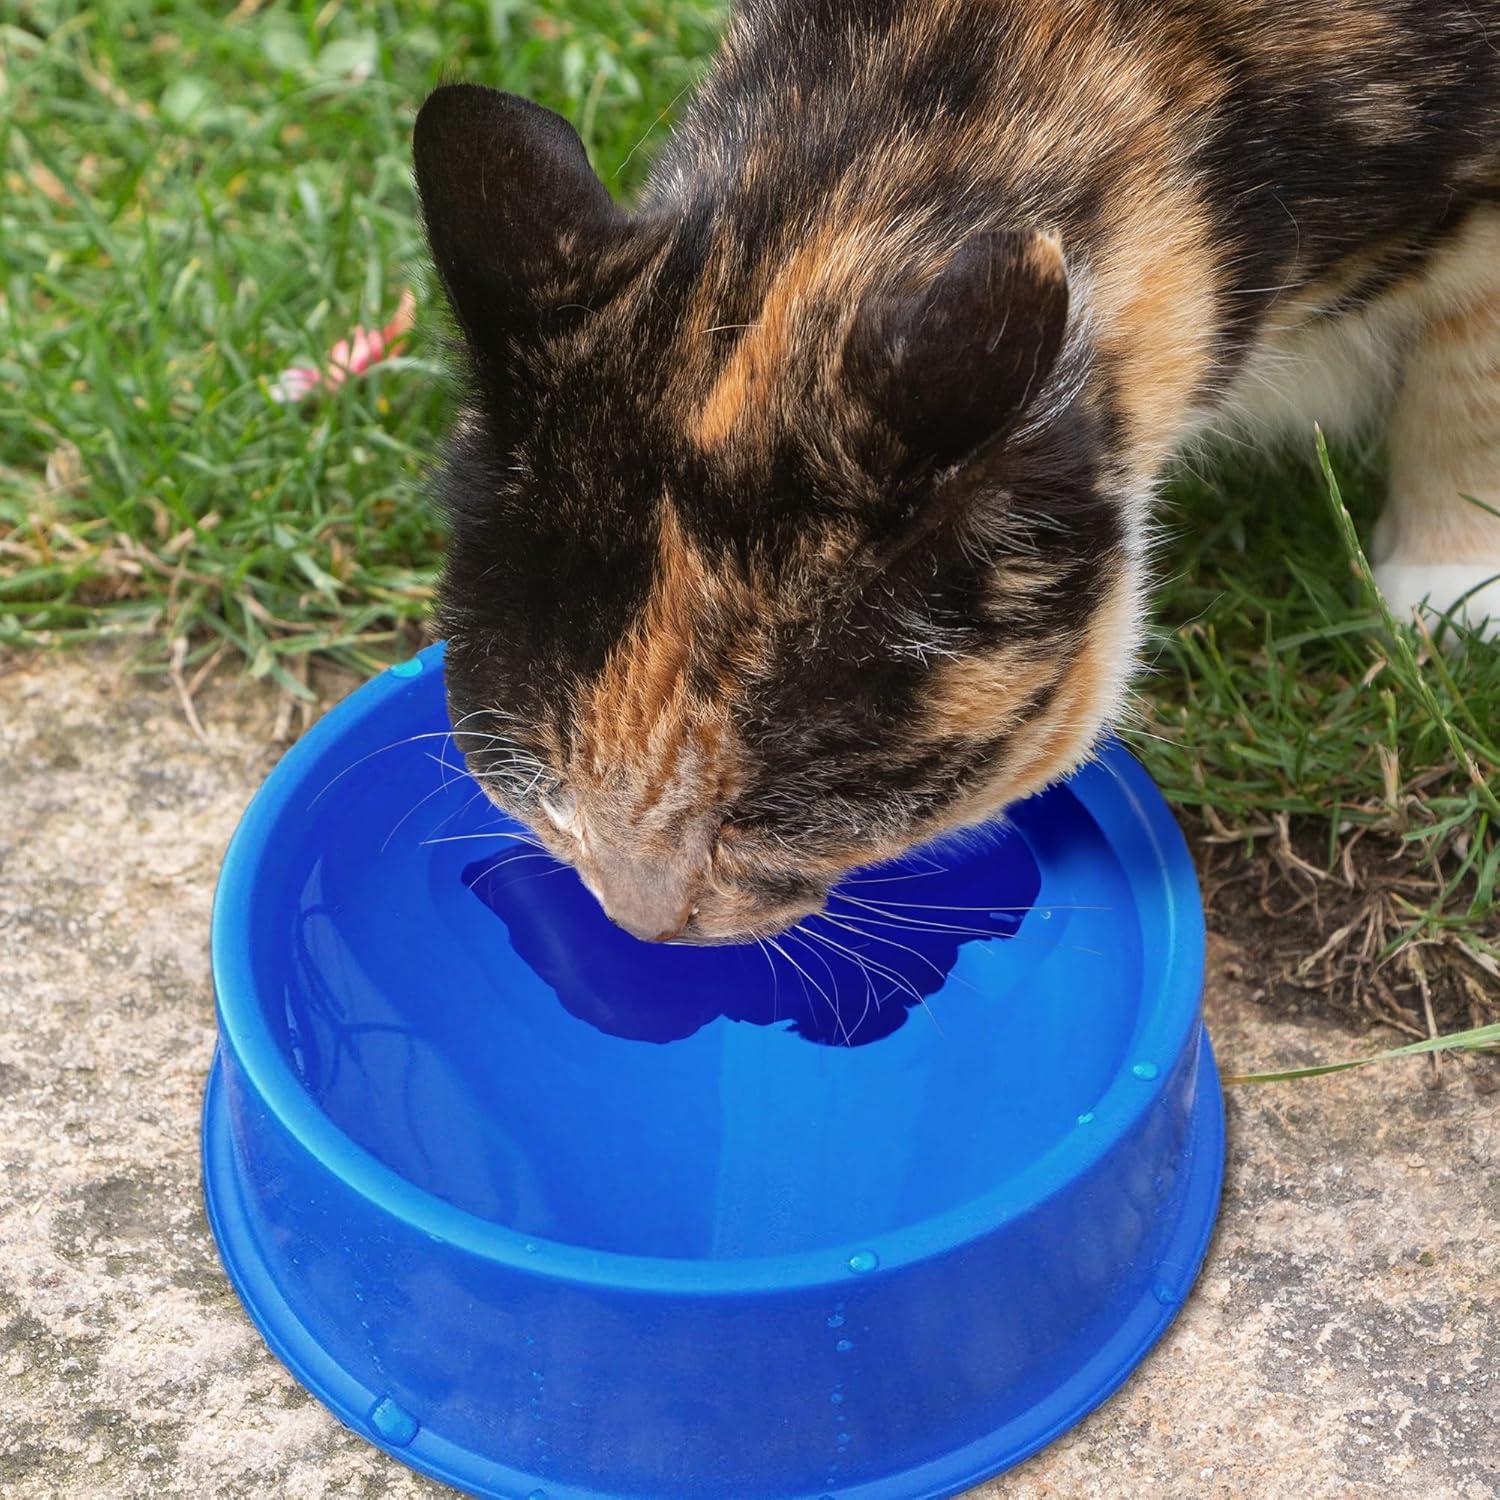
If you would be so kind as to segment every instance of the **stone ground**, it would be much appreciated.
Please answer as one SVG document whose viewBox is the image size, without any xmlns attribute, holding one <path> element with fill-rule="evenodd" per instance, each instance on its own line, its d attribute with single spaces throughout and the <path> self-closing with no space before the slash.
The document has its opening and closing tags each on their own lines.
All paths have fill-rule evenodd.
<svg viewBox="0 0 1500 1500">
<path fill-rule="evenodd" d="M 218 690 L 202 701 L 206 740 L 190 731 L 170 690 L 130 674 L 124 656 L 0 659 L 0 1494 L 22 1497 L 445 1495 L 342 1428 L 294 1384 L 261 1344 L 221 1275 L 200 1205 L 197 1136 L 200 1093 L 215 1038 L 205 942 L 216 867 L 237 815 L 270 764 L 274 704 L 251 687 Z M 1232 1090 L 1226 1205 L 1205 1273 L 1181 1319 L 1124 1390 L 1071 1434 L 970 1500 L 1051 1496 L 1480 1497 L 1500 1494 L 1500 1103 L 1490 1064 L 1414 1061 L 1297 1084 Z M 1225 1070 L 1352 1055 L 1388 1043 L 1324 1025 L 1277 1020 L 1252 1002 L 1242 953 L 1216 940 L 1207 1006 Z"/>
</svg>

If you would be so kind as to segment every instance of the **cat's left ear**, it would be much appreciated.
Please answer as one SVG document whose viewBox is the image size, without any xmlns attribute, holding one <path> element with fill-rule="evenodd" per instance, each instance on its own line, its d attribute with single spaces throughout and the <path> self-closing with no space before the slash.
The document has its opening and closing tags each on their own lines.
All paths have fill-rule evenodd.
<svg viewBox="0 0 1500 1500">
<path fill-rule="evenodd" d="M 1047 233 L 1006 231 L 981 235 L 963 246 L 939 274 L 914 291 L 881 294 L 868 300 L 856 316 L 845 347 L 844 368 L 856 394 L 871 404 L 911 454 L 940 467 L 960 462 L 1020 420 L 1056 362 L 1066 335 L 1069 302 L 1067 273 L 1058 240 Z"/>
<path fill-rule="evenodd" d="M 415 173 L 429 244 L 452 309 L 481 368 L 505 363 L 515 350 L 550 332 L 587 300 L 589 268 L 630 233 L 631 217 L 615 203 L 591 166 L 577 132 L 564 118 L 524 98 L 469 83 L 436 88 L 417 113 L 413 141 Z"/>
</svg>

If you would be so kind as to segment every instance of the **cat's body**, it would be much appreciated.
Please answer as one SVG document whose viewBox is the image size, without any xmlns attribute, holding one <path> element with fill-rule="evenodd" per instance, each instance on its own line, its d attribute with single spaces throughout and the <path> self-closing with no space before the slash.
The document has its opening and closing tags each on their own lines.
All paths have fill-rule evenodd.
<svg viewBox="0 0 1500 1500">
<path fill-rule="evenodd" d="M 1500 0 L 1169 0 L 752 0 L 737 11 L 721 56 L 658 161 L 637 215 L 614 208 L 563 123 L 521 101 L 465 87 L 438 92 L 418 120 L 417 171 L 436 260 L 476 362 L 475 398 L 456 438 L 447 489 L 456 528 L 445 590 L 455 702 L 476 771 L 583 871 L 614 916 L 641 935 L 716 939 L 769 931 L 816 908 L 827 883 L 854 865 L 987 816 L 1072 767 L 1119 709 L 1140 639 L 1152 494 L 1171 455 L 1215 426 L 1345 424 L 1390 410 L 1394 496 L 1375 542 L 1383 580 L 1402 609 L 1430 592 L 1441 607 L 1500 569 L 1500 522 L 1460 496 L 1500 497 Z"/>
</svg>

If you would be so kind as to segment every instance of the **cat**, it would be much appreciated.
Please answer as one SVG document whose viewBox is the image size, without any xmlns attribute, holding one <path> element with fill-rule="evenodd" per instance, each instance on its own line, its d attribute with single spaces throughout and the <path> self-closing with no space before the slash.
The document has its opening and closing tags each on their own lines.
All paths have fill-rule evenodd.
<svg viewBox="0 0 1500 1500">
<path fill-rule="evenodd" d="M 564 119 L 524 99 L 465 83 L 439 87 L 421 106 L 413 137 L 417 185 L 431 253 L 466 348 L 470 386 L 439 482 L 452 534 L 440 594 L 452 716 L 471 769 L 490 795 L 572 864 L 614 921 L 642 939 L 726 943 L 774 933 L 813 912 L 848 870 L 988 819 L 1077 766 L 1120 712 L 1142 640 L 1154 493 L 1172 456 L 1216 427 L 1348 425 L 1388 413 L 1392 494 L 1373 541 L 1381 587 L 1403 613 L 1422 601 L 1499 616 L 1500 520 L 1463 496 L 1500 503 L 1500 0 L 741 0 L 717 58 L 658 157 L 635 210 L 616 204 Z"/>
</svg>

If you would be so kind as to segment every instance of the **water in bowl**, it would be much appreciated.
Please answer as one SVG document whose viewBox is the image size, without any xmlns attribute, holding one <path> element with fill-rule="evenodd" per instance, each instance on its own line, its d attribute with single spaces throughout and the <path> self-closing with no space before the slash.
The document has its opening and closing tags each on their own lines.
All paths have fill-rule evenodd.
<svg viewBox="0 0 1500 1500">
<path fill-rule="evenodd" d="M 521 1234 L 617 1252 L 670 1257 L 738 1258 L 849 1246 L 969 1202 L 1033 1161 L 1088 1113 L 1126 1056 L 1141 963 L 1123 872 L 1084 809 L 1063 787 L 1018 809 L 1012 825 L 982 846 L 923 854 L 857 875 L 819 918 L 771 948 L 645 946 L 611 926 L 571 872 L 523 843 L 463 774 L 442 740 L 402 737 L 376 717 L 301 812 L 301 836 L 280 884 L 259 894 L 253 917 L 262 993 L 282 997 L 274 1024 L 303 1087 L 350 1137 L 421 1188 Z"/>
</svg>

